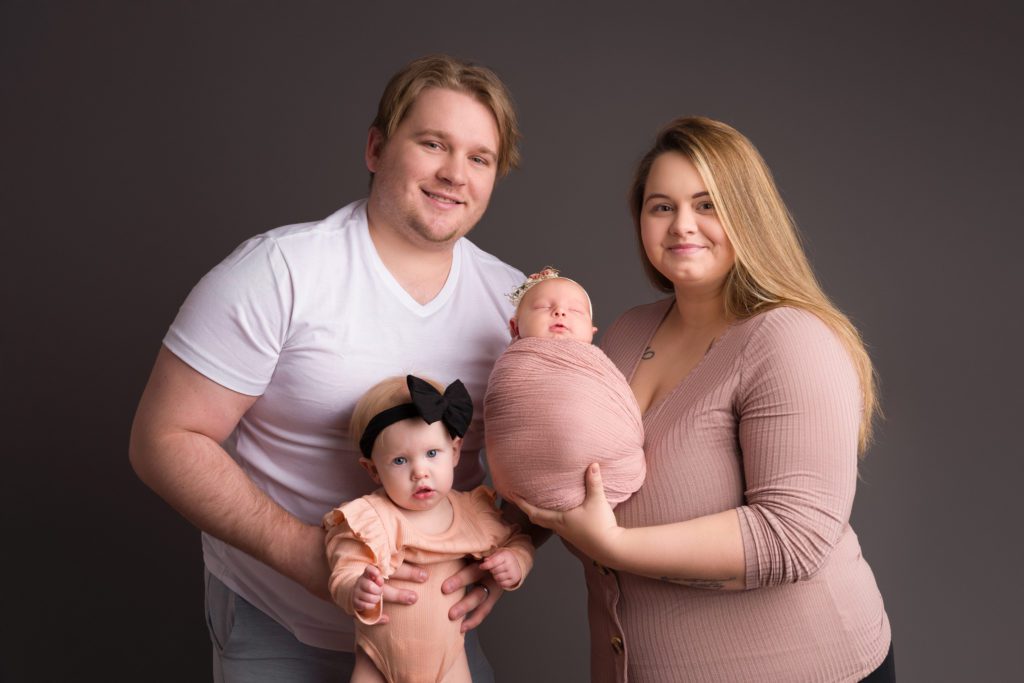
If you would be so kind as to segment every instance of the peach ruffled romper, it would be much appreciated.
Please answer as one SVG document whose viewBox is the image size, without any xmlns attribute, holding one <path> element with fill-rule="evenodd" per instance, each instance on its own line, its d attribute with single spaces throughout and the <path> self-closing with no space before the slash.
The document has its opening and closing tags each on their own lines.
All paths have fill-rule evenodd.
<svg viewBox="0 0 1024 683">
<path fill-rule="evenodd" d="M 463 650 L 465 637 L 460 631 L 461 622 L 448 620 L 448 611 L 463 595 L 459 593 L 443 595 L 440 584 L 464 566 L 468 557 L 481 560 L 503 546 L 512 551 L 519 562 L 524 578 L 532 566 L 534 548 L 528 538 L 504 522 L 494 506 L 495 493 L 485 485 L 468 492 L 449 492 L 454 515 L 451 527 L 439 534 L 426 534 L 415 528 L 387 496 L 382 489 L 334 509 L 324 517 L 328 560 L 331 567 L 330 590 L 336 602 L 348 613 L 356 617 L 356 646 L 362 648 L 389 682 L 413 683 L 442 681 Z M 368 612 L 355 612 L 353 605 L 353 591 L 367 564 L 376 564 L 386 579 L 405 561 L 428 566 L 429 579 L 423 584 L 393 580 L 392 586 L 414 590 L 420 597 L 414 605 L 387 604 L 389 623 L 377 624 L 383 612 L 383 602 Z"/>
</svg>

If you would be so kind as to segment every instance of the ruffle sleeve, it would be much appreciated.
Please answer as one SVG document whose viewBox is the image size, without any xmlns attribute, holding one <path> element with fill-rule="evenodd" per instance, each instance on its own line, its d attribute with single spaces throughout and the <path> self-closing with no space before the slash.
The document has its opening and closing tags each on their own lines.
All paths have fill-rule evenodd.
<svg viewBox="0 0 1024 683">
<path fill-rule="evenodd" d="M 324 516 L 322 524 L 326 532 L 325 542 L 328 562 L 331 569 L 329 589 L 336 603 L 347 612 L 366 624 L 373 624 L 379 621 L 382 614 L 383 600 L 371 610 L 359 613 L 354 609 L 353 598 L 356 583 L 362 575 L 367 564 L 375 565 L 387 579 L 401 562 L 394 552 L 387 525 L 368 499 L 364 497 L 352 501 L 330 511 Z"/>
</svg>

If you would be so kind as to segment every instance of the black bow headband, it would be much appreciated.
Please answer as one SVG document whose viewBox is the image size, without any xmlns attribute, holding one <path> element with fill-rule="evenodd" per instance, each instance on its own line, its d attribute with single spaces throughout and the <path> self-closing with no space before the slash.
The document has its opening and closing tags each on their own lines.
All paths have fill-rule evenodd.
<svg viewBox="0 0 1024 683">
<path fill-rule="evenodd" d="M 443 422 L 452 438 L 464 436 L 469 427 L 473 411 L 472 399 L 461 380 L 453 381 L 445 390 L 443 395 L 429 383 L 412 375 L 407 375 L 407 382 L 412 402 L 389 408 L 375 415 L 368 423 L 359 441 L 360 450 L 366 458 L 370 458 L 376 437 L 387 427 L 402 420 L 419 416 L 429 425 L 439 420 Z"/>
</svg>

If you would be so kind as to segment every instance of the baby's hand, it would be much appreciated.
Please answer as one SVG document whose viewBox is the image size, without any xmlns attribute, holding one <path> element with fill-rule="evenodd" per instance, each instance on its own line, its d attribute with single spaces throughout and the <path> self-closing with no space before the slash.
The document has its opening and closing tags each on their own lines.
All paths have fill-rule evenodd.
<svg viewBox="0 0 1024 683">
<path fill-rule="evenodd" d="M 362 575 L 357 581 L 353 595 L 353 605 L 356 611 L 363 612 L 371 610 L 379 604 L 382 595 L 384 580 L 379 569 L 373 565 L 367 565 Z"/>
<path fill-rule="evenodd" d="M 518 586 L 522 579 L 522 571 L 519 563 L 512 552 L 504 549 L 500 549 L 480 563 L 480 568 L 490 572 L 497 584 L 507 590 Z"/>
</svg>

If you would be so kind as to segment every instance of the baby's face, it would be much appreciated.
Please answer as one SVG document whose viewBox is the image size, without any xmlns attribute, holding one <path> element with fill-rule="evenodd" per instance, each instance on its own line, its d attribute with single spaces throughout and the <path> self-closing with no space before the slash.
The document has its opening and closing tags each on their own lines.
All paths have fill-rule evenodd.
<svg viewBox="0 0 1024 683">
<path fill-rule="evenodd" d="M 453 485 L 453 471 L 459 460 L 462 439 L 452 439 L 441 421 L 428 424 L 419 418 L 411 418 L 394 423 L 383 430 L 374 445 L 371 459 L 361 458 L 360 463 L 370 474 L 376 483 L 380 484 L 394 503 L 407 510 L 429 510 L 446 498 Z"/>
<path fill-rule="evenodd" d="M 510 322 L 513 337 L 522 338 L 534 337 L 556 339 L 569 339 L 591 343 L 597 328 L 593 326 L 589 300 L 586 293 L 578 284 L 563 278 L 553 278 L 542 282 L 532 287 L 521 300 L 515 317 Z"/>
</svg>

